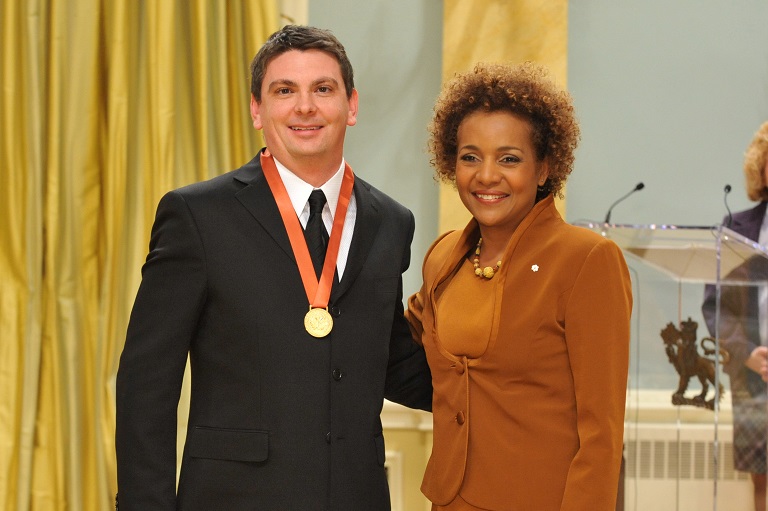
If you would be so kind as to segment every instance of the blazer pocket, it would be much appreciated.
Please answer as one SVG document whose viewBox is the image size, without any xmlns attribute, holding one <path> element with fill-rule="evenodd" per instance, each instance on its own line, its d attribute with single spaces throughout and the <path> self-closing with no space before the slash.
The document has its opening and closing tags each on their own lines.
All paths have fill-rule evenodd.
<svg viewBox="0 0 768 511">
<path fill-rule="evenodd" d="M 269 431 L 257 430 L 230 429 L 196 426 L 191 430 L 188 440 L 190 457 L 198 458 L 250 462 L 262 462 L 268 459 L 269 443 Z"/>
</svg>

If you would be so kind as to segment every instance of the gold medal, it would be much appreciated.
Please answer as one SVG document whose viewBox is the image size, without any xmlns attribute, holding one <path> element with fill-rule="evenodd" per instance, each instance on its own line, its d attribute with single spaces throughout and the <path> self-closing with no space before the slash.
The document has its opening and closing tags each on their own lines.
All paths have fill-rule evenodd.
<svg viewBox="0 0 768 511">
<path fill-rule="evenodd" d="M 344 174 L 328 243 L 325 260 L 319 279 L 315 273 L 311 257 L 303 234 L 303 230 L 284 185 L 280 177 L 272 157 L 264 151 L 260 157 L 263 172 L 275 199 L 294 255 L 309 304 L 309 310 L 304 319 L 304 325 L 307 332 L 314 337 L 323 338 L 330 333 L 333 327 L 333 320 L 327 309 L 331 292 L 346 214 L 354 189 L 354 175 L 349 165 L 345 164 Z"/>
<path fill-rule="evenodd" d="M 333 327 L 333 320 L 327 309 L 319 308 L 312 308 L 310 305 L 310 308 L 304 319 L 304 325 L 307 332 L 314 337 L 318 338 L 322 338 L 328 335 L 331 331 Z"/>
</svg>

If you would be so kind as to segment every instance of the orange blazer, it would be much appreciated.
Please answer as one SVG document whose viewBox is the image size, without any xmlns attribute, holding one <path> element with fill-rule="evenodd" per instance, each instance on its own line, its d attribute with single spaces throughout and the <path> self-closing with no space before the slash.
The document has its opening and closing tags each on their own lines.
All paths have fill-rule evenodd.
<svg viewBox="0 0 768 511">
<path fill-rule="evenodd" d="M 485 353 L 478 358 L 459 357 L 445 350 L 436 334 L 436 303 L 441 291 L 476 244 L 480 232 L 473 219 L 462 232 L 450 232 L 434 242 L 424 261 L 422 289 L 410 298 L 407 316 L 414 335 L 425 347 L 433 379 L 434 444 L 421 490 L 435 505 L 448 505 L 459 493 L 467 503 L 488 510 L 537 510 L 607 511 L 614 510 L 622 452 L 632 299 L 631 282 L 621 250 L 613 242 L 593 232 L 562 221 L 551 196 L 537 203 L 513 234 L 503 257 L 496 290 L 491 339 Z M 471 310 L 455 310 L 455 315 L 472 314 Z"/>
</svg>

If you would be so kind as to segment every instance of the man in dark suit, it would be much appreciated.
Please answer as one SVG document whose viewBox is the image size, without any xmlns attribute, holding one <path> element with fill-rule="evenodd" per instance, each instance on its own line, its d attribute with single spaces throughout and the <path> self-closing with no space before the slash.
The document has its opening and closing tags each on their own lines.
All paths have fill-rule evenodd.
<svg viewBox="0 0 768 511">
<path fill-rule="evenodd" d="M 117 378 L 117 447 L 119 507 L 125 510 L 385 510 L 390 509 L 380 413 L 384 397 L 410 407 L 431 408 L 431 379 L 422 349 L 413 342 L 403 316 L 402 274 L 409 265 L 414 219 L 409 211 L 353 174 L 342 158 L 345 130 L 356 123 L 358 99 L 350 63 L 341 44 L 330 32 L 310 27 L 287 26 L 271 36 L 252 61 L 251 110 L 254 127 L 263 131 L 267 147 L 249 163 L 231 173 L 168 193 L 159 204 L 141 284 L 132 313 Z M 189 421 L 179 484 L 176 490 L 176 410 L 188 353 L 192 371 Z M 314 249 L 317 244 L 328 254 L 318 262 Z"/>
</svg>

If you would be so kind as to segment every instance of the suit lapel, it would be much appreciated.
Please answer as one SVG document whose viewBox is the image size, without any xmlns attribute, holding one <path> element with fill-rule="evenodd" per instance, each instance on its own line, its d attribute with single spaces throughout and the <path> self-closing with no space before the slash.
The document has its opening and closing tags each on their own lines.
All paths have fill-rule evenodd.
<svg viewBox="0 0 768 511">
<path fill-rule="evenodd" d="M 346 266 L 340 283 L 332 289 L 331 301 L 337 300 L 349 289 L 359 275 L 376 238 L 381 221 L 380 205 L 370 192 L 368 184 L 356 178 L 354 188 L 357 211 L 354 230 Z"/>
<path fill-rule="evenodd" d="M 259 161 L 259 155 L 235 173 L 234 179 L 247 185 L 235 193 L 236 197 L 285 253 L 290 259 L 295 260 L 288 236 L 275 200 L 264 176 Z"/>
</svg>

